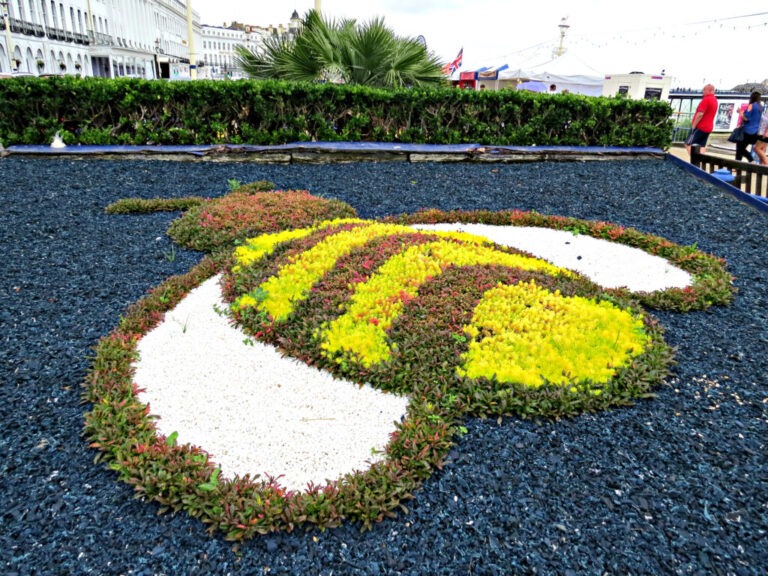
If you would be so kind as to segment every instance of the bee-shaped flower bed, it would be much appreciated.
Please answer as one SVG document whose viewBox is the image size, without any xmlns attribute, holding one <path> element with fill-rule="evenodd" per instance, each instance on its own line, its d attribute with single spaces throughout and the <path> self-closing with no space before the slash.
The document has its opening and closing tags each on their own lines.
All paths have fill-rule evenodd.
<svg viewBox="0 0 768 576">
<path fill-rule="evenodd" d="M 728 303 L 732 297 L 731 280 L 721 261 L 698 250 L 613 225 L 523 213 L 444 213 L 432 211 L 379 222 L 345 217 L 318 218 L 314 224 L 268 231 L 246 239 L 227 253 L 205 261 L 185 276 L 171 279 L 130 310 L 116 330 L 99 344 L 85 398 L 94 405 L 86 420 L 87 433 L 122 479 L 134 485 L 138 494 L 174 509 L 184 509 L 234 540 L 306 524 L 323 528 L 354 520 L 366 527 L 400 510 L 424 480 L 440 468 L 467 416 L 572 417 L 579 413 L 626 405 L 649 396 L 669 372 L 673 354 L 663 339 L 661 326 L 643 307 L 656 306 L 681 311 Z M 303 489 L 285 487 L 278 476 L 259 478 L 259 469 L 227 473 L 202 445 L 186 444 L 183 431 L 159 432 L 162 416 L 156 421 L 135 382 L 138 344 L 194 287 L 219 274 L 226 315 L 251 339 L 272 346 L 282 354 L 330 373 L 340 381 L 357 383 L 404 400 L 404 411 L 378 456 L 367 467 Z M 690 275 L 689 285 L 637 293 L 626 287 L 603 288 L 583 275 L 482 236 L 454 230 L 418 229 L 414 223 L 481 222 L 497 226 L 530 226 L 559 229 L 625 244 L 662 257 Z M 305 393 L 310 402 L 314 392 L 310 384 Z"/>
</svg>

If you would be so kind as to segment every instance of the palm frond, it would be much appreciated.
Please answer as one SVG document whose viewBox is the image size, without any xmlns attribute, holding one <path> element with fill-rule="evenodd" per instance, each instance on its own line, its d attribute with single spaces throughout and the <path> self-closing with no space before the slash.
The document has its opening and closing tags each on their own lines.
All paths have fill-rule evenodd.
<svg viewBox="0 0 768 576">
<path fill-rule="evenodd" d="M 263 53 L 255 54 L 242 47 L 237 48 L 236 63 L 252 78 L 271 78 L 300 81 L 339 81 L 347 83 L 383 87 L 417 86 L 442 83 L 443 79 L 439 60 L 420 43 L 414 39 L 400 37 L 379 18 L 360 24 L 351 19 L 337 20 L 326 20 L 314 10 L 310 10 L 303 19 L 301 31 L 292 39 L 269 38 L 265 43 Z"/>
</svg>

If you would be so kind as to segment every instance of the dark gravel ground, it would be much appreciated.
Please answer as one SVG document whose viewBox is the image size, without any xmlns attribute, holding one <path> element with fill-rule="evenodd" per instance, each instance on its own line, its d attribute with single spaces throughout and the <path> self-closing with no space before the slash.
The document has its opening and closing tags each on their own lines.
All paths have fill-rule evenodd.
<svg viewBox="0 0 768 576">
<path fill-rule="evenodd" d="M 768 258 L 768 216 L 662 160 L 497 165 L 377 164 L 263 166 L 254 164 L 11 158 L 1 160 L 0 250 L 2 254 L 0 380 L 0 574 L 74 574 L 299 574 L 303 575 L 560 574 L 713 574 L 764 575 L 768 570 Z M 429 208 L 515 208 L 616 222 L 726 257 L 740 291 L 733 305 L 698 314 L 658 313 L 680 358 L 674 378 L 654 398 L 629 408 L 557 422 L 470 420 L 444 471 L 429 479 L 410 504 L 410 511 L 363 534 L 353 524 L 334 530 L 262 537 L 235 546 L 205 533 L 203 525 L 183 514 L 157 516 L 155 504 L 138 501 L 114 473 L 92 462 L 95 455 L 82 436 L 81 388 L 93 344 L 116 325 L 122 310 L 168 276 L 188 270 L 201 255 L 174 248 L 164 233 L 174 215 L 107 216 L 103 207 L 122 196 L 169 197 L 225 194 L 228 178 L 247 182 L 268 178 L 282 188 L 302 188 L 349 202 L 365 217 Z"/>
</svg>

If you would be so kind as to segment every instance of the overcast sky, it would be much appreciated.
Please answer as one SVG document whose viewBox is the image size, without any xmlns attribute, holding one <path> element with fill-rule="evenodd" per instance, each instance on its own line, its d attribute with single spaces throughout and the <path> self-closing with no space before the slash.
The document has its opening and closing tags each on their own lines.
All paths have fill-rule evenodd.
<svg viewBox="0 0 768 576">
<path fill-rule="evenodd" d="M 663 70 L 675 79 L 672 86 L 698 88 L 710 81 L 722 90 L 744 82 L 760 82 L 768 77 L 768 58 L 766 54 L 768 35 L 768 11 L 753 8 L 761 3 L 735 3 L 707 0 L 696 1 L 652 0 L 630 3 L 613 0 L 550 0 L 522 4 L 507 0 L 322 0 L 321 9 L 326 19 L 353 18 L 363 22 L 379 15 L 399 36 L 425 36 L 428 47 L 444 61 L 452 60 L 460 49 L 464 48 L 464 70 L 507 64 L 515 68 L 524 68 L 548 61 L 559 44 L 561 18 L 567 18 L 568 27 L 563 47 L 601 74 L 637 71 L 658 74 Z M 205 24 L 222 25 L 233 20 L 260 26 L 287 24 L 294 9 L 302 16 L 315 5 L 314 0 L 283 2 L 256 0 L 189 0 Z"/>
</svg>

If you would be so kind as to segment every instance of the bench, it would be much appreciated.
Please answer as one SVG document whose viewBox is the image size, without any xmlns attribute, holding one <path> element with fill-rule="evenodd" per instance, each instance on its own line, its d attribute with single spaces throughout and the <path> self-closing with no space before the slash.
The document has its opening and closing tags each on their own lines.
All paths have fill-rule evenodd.
<svg viewBox="0 0 768 576">
<path fill-rule="evenodd" d="M 730 183 L 744 192 L 765 198 L 768 197 L 768 165 L 762 165 L 729 159 L 709 154 L 702 154 L 699 147 L 693 146 L 691 150 L 691 164 L 707 172 L 711 173 L 722 168 L 729 169 L 736 178 Z"/>
</svg>

